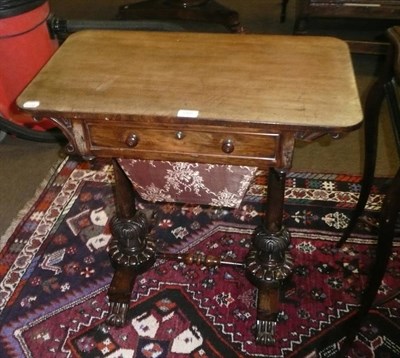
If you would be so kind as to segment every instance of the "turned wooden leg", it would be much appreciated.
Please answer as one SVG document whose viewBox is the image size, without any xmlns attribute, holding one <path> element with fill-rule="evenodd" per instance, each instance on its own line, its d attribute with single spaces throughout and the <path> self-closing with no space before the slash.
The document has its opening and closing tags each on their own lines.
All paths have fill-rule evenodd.
<svg viewBox="0 0 400 358">
<path fill-rule="evenodd" d="M 282 282 L 290 275 L 293 266 L 293 262 L 289 254 L 286 252 L 290 244 L 290 235 L 287 229 L 282 226 L 282 222 L 285 186 L 285 172 L 271 168 L 269 172 L 266 215 L 264 224 L 257 228 L 254 233 L 253 240 L 253 247 L 249 252 L 246 258 L 246 273 L 249 280 L 258 288 L 256 330 L 256 342 L 265 345 L 270 345 L 275 343 L 275 329 L 279 306 L 280 287 Z"/>
<path fill-rule="evenodd" d="M 135 204 L 135 198 L 131 182 L 120 167 L 116 160 L 113 161 L 116 185 L 115 184 L 116 216 L 111 219 L 111 231 L 113 236 L 109 248 L 110 259 L 115 269 L 114 275 L 108 291 L 109 303 L 110 303 L 107 323 L 111 325 L 122 326 L 125 322 L 130 300 L 132 289 L 137 275 L 147 270 L 154 263 L 155 257 L 155 246 L 153 242 L 147 238 L 150 224 L 150 219 L 149 214 L 142 211 L 136 211 Z"/>
</svg>

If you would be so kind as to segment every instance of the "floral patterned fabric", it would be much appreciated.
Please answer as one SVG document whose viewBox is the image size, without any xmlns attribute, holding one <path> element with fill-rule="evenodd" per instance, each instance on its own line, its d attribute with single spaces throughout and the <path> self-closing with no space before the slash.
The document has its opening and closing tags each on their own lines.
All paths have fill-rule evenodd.
<svg viewBox="0 0 400 358">
<path fill-rule="evenodd" d="M 132 182 L 136 190 L 143 199 L 152 202 L 164 201 L 171 202 L 178 202 L 226 207 L 238 207 L 242 200 L 256 172 L 256 167 L 177 162 L 124 159 L 118 159 L 119 163 Z"/>
</svg>

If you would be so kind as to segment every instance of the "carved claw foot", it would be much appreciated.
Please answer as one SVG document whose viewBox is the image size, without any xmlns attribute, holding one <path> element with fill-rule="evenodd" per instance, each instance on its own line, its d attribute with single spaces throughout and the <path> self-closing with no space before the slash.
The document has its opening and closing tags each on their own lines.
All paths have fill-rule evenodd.
<svg viewBox="0 0 400 358">
<path fill-rule="evenodd" d="M 107 324 L 111 325 L 112 326 L 121 327 L 125 324 L 126 320 L 126 318 L 129 306 L 128 303 L 116 302 L 110 302 L 107 320 Z"/>
<path fill-rule="evenodd" d="M 111 222 L 111 229 L 113 236 L 109 246 L 109 254 L 113 265 L 115 269 L 114 275 L 108 291 L 108 295 L 110 304 L 107 321 L 109 325 L 120 327 L 124 325 L 129 307 L 130 298 L 137 275 L 142 273 L 152 266 L 155 260 L 155 243 L 147 237 L 149 229 L 148 218 L 144 212 L 137 212 L 133 218 L 124 218 L 114 217 Z"/>
<path fill-rule="evenodd" d="M 246 258 L 246 271 L 248 279 L 258 288 L 257 303 L 256 342 L 263 345 L 271 345 L 275 343 L 276 320 L 279 308 L 280 288 L 282 282 L 287 279 L 291 273 L 293 265 L 293 261 L 291 257 L 287 252 L 290 242 L 290 234 L 283 226 L 280 231 L 273 233 L 268 232 L 264 227 L 260 227 L 255 230 L 253 238 L 253 249 L 250 250 Z"/>
<path fill-rule="evenodd" d="M 258 320 L 256 322 L 256 343 L 262 345 L 272 345 L 276 343 L 275 336 L 276 326 L 276 322 L 272 321 Z"/>
</svg>

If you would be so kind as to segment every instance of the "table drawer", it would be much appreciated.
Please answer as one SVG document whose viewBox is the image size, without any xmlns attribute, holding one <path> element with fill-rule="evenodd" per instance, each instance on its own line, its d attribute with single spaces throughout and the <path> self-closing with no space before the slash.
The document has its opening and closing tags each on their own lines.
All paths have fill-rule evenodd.
<svg viewBox="0 0 400 358">
<path fill-rule="evenodd" d="M 148 159 L 160 159 L 160 153 L 163 159 L 177 160 L 190 158 L 194 159 L 200 156 L 246 159 L 255 158 L 274 162 L 279 151 L 279 145 L 280 135 L 273 133 L 263 133 L 247 131 L 242 128 L 236 128 L 213 127 L 209 128 L 193 126 L 183 130 L 182 126 L 172 124 L 161 128 L 138 126 L 110 123 L 99 125 L 86 120 L 86 126 L 89 138 L 90 151 L 99 151 L 103 149 L 119 151 L 125 157 Z"/>
</svg>

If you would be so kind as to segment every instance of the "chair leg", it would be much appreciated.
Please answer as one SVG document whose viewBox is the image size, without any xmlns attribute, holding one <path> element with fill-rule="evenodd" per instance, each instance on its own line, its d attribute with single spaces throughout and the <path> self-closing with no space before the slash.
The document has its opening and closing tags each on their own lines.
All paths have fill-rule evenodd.
<svg viewBox="0 0 400 358">
<path fill-rule="evenodd" d="M 379 228 L 377 248 L 375 261 L 371 267 L 370 274 L 367 286 L 363 293 L 360 303 L 360 308 L 350 324 L 348 328 L 349 335 L 347 336 L 343 346 L 343 352 L 348 350 L 355 337 L 364 317 L 372 306 L 384 276 L 392 250 L 392 245 L 395 232 L 395 227 L 400 209 L 400 202 L 398 198 L 400 197 L 400 167 L 390 186 L 382 205 L 381 213 L 379 223 Z"/>
<path fill-rule="evenodd" d="M 340 240 L 337 243 L 337 247 L 341 247 L 346 241 L 353 231 L 361 214 L 364 211 L 374 179 L 376 160 L 377 153 L 378 121 L 376 118 L 374 121 L 365 121 L 364 137 L 365 135 L 365 158 L 361 189 L 356 207 L 352 213 L 348 226 L 345 229 Z"/>
<path fill-rule="evenodd" d="M 369 91 L 366 99 L 364 129 L 364 166 L 361 190 L 357 204 L 351 216 L 350 221 L 343 233 L 341 238 L 337 243 L 337 247 L 341 247 L 346 241 L 354 229 L 360 216 L 364 209 L 367 202 L 374 179 L 375 169 L 377 154 L 377 144 L 380 108 L 385 95 L 384 90 L 384 81 L 386 81 L 386 74 L 375 82 Z"/>
</svg>

